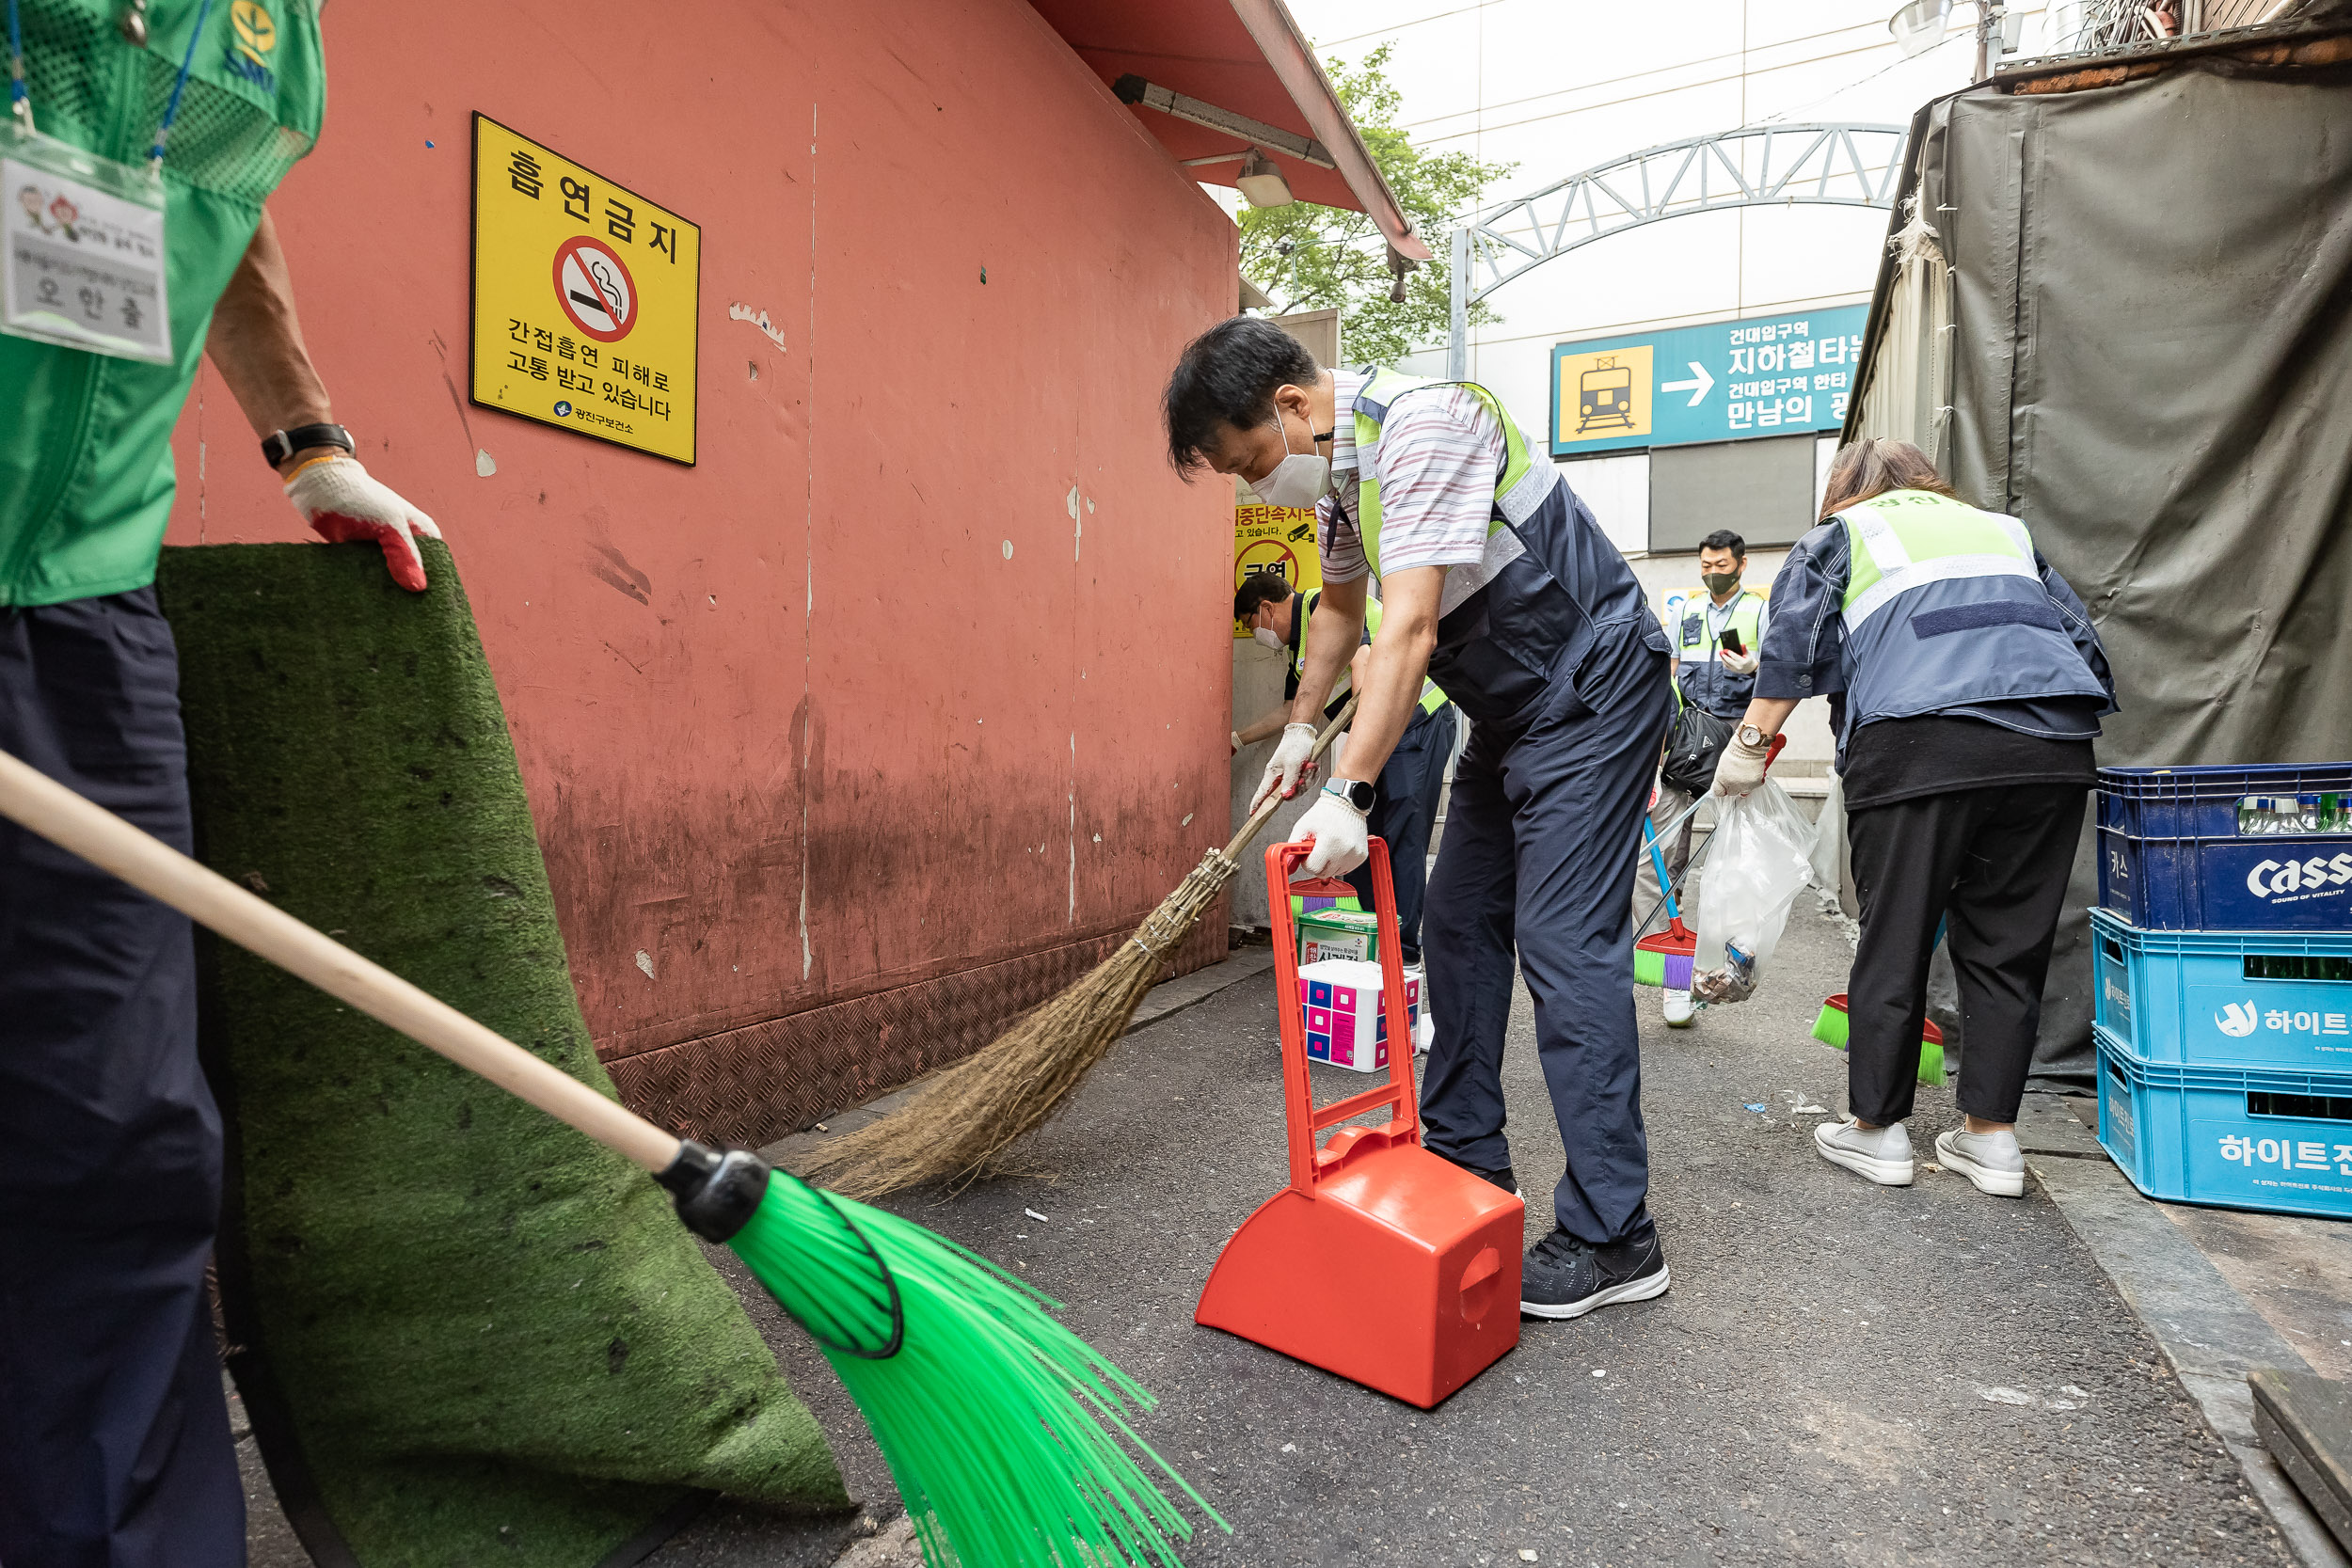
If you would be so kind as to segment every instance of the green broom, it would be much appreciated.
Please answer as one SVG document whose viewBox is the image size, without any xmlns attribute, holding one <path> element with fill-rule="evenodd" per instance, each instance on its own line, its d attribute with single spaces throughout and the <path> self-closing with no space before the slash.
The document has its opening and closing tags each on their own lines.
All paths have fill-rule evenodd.
<svg viewBox="0 0 2352 1568">
<path fill-rule="evenodd" d="M 1130 1446 L 1222 1528 L 1231 1528 L 1130 1428 L 1125 1413 L 1153 1405 L 1147 1392 L 1045 1312 L 1057 1305 L 969 1251 L 898 1216 L 821 1192 L 740 1150 L 723 1152 L 671 1135 L 594 1089 L 6 753 L 0 752 L 0 814 L 586 1133 L 650 1172 L 674 1194 L 681 1219 L 701 1236 L 729 1244 L 818 1345 L 861 1409 L 891 1469 L 932 1568 L 1102 1568 L 1120 1562 L 1176 1565 L 1173 1540 L 1190 1539 L 1191 1528 Z"/>
</svg>

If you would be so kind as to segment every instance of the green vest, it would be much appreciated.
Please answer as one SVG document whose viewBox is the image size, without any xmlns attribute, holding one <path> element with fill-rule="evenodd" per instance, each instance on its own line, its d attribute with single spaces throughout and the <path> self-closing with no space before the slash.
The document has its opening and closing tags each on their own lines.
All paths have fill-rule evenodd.
<svg viewBox="0 0 2352 1568">
<path fill-rule="evenodd" d="M 1678 598 L 1681 606 L 1677 622 L 1671 627 L 1678 661 L 1687 664 L 1715 662 L 1719 635 L 1709 629 L 1709 613 L 1713 608 L 1712 595 L 1702 586 L 1684 589 L 1669 599 Z M 1763 597 L 1753 590 L 1742 590 L 1734 603 L 1727 630 L 1737 630 L 1747 652 L 1756 653 L 1759 643 Z"/>
<path fill-rule="evenodd" d="M 1366 403 L 1384 409 L 1400 394 L 1426 387 L 1452 385 L 1470 392 L 1493 414 L 1503 434 L 1506 454 L 1504 468 L 1495 486 L 1497 505 L 1488 524 L 1488 538 L 1506 526 L 1502 498 L 1519 484 L 1536 466 L 1519 430 L 1492 393 L 1475 383 L 1440 381 L 1407 376 L 1385 367 L 1376 367 L 1358 396 L 1354 412 L 1359 492 L 1358 521 L 1364 553 L 1375 578 L 1380 575 L 1378 543 L 1381 522 L 1380 483 L 1376 464 L 1382 422 L 1364 408 Z"/>
<path fill-rule="evenodd" d="M 1902 592 L 1931 582 L 1979 578 L 2014 577 L 2041 585 L 2029 534 L 2018 519 L 1979 510 L 1961 501 L 1926 491 L 1899 489 L 1859 503 L 1837 515 L 1848 534 L 1851 568 L 1841 607 L 1849 637 Z"/>
<path fill-rule="evenodd" d="M 1304 596 L 1295 617 L 1294 631 L 1289 651 L 1294 676 L 1304 678 L 1305 625 L 1321 595 L 1317 594 Z M 1447 705 L 1448 698 L 1434 681 L 1425 678 L 1419 701 L 1421 712 L 1434 714 Z M 1345 698 L 1352 682 L 1352 671 L 1343 665 L 1326 705 L 1332 709 Z M 1367 595 L 1365 608 L 1366 636 L 1376 636 L 1381 623 L 1382 610 L 1380 603 Z"/>
<path fill-rule="evenodd" d="M 151 581 L 176 489 L 170 437 L 202 356 L 212 309 L 250 244 L 265 199 L 315 140 L 324 118 L 325 84 L 316 0 L 213 0 L 165 157 L 167 282 L 174 360 L 168 364 L 137 363 L 0 334 L 0 391 L 9 417 L 0 422 L 0 606 L 48 604 L 145 588 Z M 149 0 L 145 45 L 125 42 L 119 29 L 122 0 L 20 0 L 32 113 L 42 134 L 124 163 L 142 163 L 197 21 L 200 0 Z M 228 451 L 258 463 L 233 409 Z M 312 298 L 312 311 L 358 309 L 359 302 Z"/>
</svg>

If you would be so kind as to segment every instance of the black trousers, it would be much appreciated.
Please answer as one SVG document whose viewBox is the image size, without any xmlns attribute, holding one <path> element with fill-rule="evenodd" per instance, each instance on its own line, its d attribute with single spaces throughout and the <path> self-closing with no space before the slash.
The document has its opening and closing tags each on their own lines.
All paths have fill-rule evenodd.
<svg viewBox="0 0 2352 1568">
<path fill-rule="evenodd" d="M 1861 903 L 1861 934 L 1850 982 L 1849 1093 L 1851 1113 L 1864 1122 L 1888 1126 L 1912 1115 L 1930 960 L 1941 922 L 1956 975 L 1964 1035 L 1957 1098 L 1962 1113 L 1996 1122 L 2014 1122 L 2032 1058 L 2047 967 L 2082 823 L 2088 791 L 2080 784 L 2033 784 L 1966 789 L 1853 811 L 1848 820 L 1852 869 Z"/>
<path fill-rule="evenodd" d="M 198 1063 L 194 954 L 188 922 L 108 875 L 0 820 L 0 1562 L 10 1568 L 237 1568 L 245 1562 L 244 1497 L 230 1434 L 204 1282 L 221 1196 L 221 1123 Z M 150 591 L 32 609 L 0 608 L 0 748 L 186 851 L 191 832 L 173 641 Z"/>
<path fill-rule="evenodd" d="M 1403 960 L 1409 965 L 1422 957 L 1421 923 L 1425 892 L 1429 840 L 1444 787 L 1444 771 L 1457 731 L 1456 709 L 1449 704 L 1431 714 L 1418 711 L 1389 758 L 1376 784 L 1375 802 L 1367 823 L 1370 834 L 1382 838 L 1389 847 Z M 1376 910 L 1370 861 L 1346 876 L 1366 911 Z"/>
</svg>

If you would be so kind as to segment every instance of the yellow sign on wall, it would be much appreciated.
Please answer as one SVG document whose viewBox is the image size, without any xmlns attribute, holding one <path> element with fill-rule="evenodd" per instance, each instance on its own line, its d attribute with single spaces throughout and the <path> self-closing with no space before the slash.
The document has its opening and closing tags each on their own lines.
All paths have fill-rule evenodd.
<svg viewBox="0 0 2352 1568">
<path fill-rule="evenodd" d="M 1644 343 L 1596 353 L 1559 356 L 1556 360 L 1558 427 L 1553 437 L 1555 444 L 1615 436 L 1647 436 L 1652 432 L 1652 346 Z"/>
<path fill-rule="evenodd" d="M 474 117 L 471 396 L 476 404 L 691 465 L 695 461 L 699 227 L 478 113 Z"/>
<path fill-rule="evenodd" d="M 1320 588 L 1319 560 L 1314 544 L 1315 513 L 1311 509 L 1284 509 L 1258 503 L 1236 506 L 1234 546 L 1236 590 L 1245 578 L 1259 571 L 1277 571 L 1290 582 L 1294 592 L 1312 592 Z M 1247 640 L 1251 634 L 1249 626 L 1236 621 L 1234 637 Z"/>
</svg>

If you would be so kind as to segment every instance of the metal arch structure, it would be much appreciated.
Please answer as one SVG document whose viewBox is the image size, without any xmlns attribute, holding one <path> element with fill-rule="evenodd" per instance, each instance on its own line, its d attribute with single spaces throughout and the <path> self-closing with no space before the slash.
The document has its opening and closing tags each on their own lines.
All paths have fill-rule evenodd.
<svg viewBox="0 0 2352 1568">
<path fill-rule="evenodd" d="M 1449 377 L 1466 379 L 1469 306 L 1540 264 L 1601 239 L 1670 218 L 1735 207 L 1817 204 L 1888 208 L 1899 184 L 1908 128 L 1899 125 L 1839 122 L 1748 127 L 1654 147 L 1590 168 L 1472 218 L 1453 232 Z"/>
</svg>

